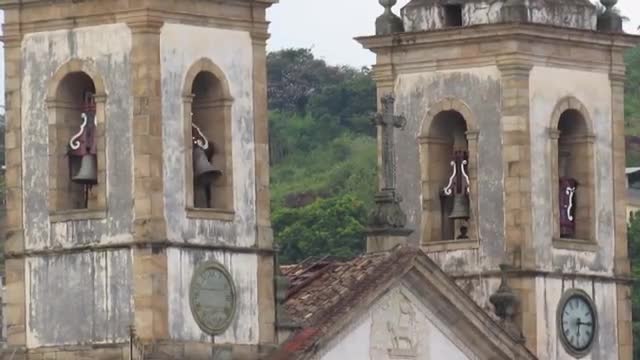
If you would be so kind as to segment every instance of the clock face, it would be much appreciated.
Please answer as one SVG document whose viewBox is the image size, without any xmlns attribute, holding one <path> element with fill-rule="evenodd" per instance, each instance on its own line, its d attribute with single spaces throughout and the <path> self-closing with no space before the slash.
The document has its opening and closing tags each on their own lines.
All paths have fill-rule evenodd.
<svg viewBox="0 0 640 360">
<path fill-rule="evenodd" d="M 595 337 L 597 330 L 597 318 L 594 305 L 587 294 L 578 290 L 570 290 L 565 295 L 561 301 L 558 313 L 559 317 L 559 327 L 561 340 L 569 352 L 579 355 L 584 354 L 589 351 Z"/>
<path fill-rule="evenodd" d="M 222 265 L 216 262 L 207 262 L 199 267 L 194 273 L 191 283 L 190 294 L 190 300 L 191 310 L 195 320 L 203 331 L 211 335 L 217 335 L 225 331 L 232 321 L 235 314 L 236 304 L 236 294 L 234 285 L 231 276 Z"/>
</svg>

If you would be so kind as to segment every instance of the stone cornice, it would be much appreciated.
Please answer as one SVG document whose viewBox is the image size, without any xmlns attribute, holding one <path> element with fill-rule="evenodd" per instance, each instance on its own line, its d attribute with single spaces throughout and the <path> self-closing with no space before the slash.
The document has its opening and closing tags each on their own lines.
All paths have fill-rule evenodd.
<svg viewBox="0 0 640 360">
<path fill-rule="evenodd" d="M 8 9 L 17 7 L 42 6 L 47 6 L 51 4 L 51 0 L 0 0 L 0 9 Z M 256 4 L 268 7 L 279 2 L 279 0 L 227 0 L 225 1 L 239 3 L 251 5 L 252 4 Z M 72 3 L 76 0 L 57 0 L 57 2 L 62 3 L 67 2 Z"/>
<path fill-rule="evenodd" d="M 29 16 L 20 16 L 18 22 L 8 16 L 5 21 L 3 39 L 21 39 L 23 34 L 46 31 L 69 29 L 81 27 L 120 23 L 136 23 L 143 19 L 142 24 L 150 25 L 154 22 L 165 23 L 178 23 L 196 26 L 222 28 L 232 30 L 247 31 L 251 33 L 252 37 L 259 41 L 268 39 L 268 22 L 255 17 L 251 9 L 247 9 L 246 16 L 234 17 L 224 14 L 215 15 L 200 13 L 190 13 L 182 10 L 142 7 L 119 10 L 115 9 L 108 13 L 96 11 L 84 13 L 77 16 L 60 18 L 37 18 L 33 20 L 27 20 Z M 22 8 L 19 13 L 29 13 L 29 8 Z M 152 26 L 148 29 L 154 31 L 153 28 L 160 28 L 156 26 Z M 4 7 L 1 2 L 7 0 L 0 0 L 0 8 Z M 240 1 L 249 4 L 254 4 L 248 1 Z M 258 7 L 263 3 L 257 1 Z M 259 10 L 264 12 L 266 6 Z"/>
<path fill-rule="evenodd" d="M 508 271 L 510 277 L 518 278 L 539 277 L 557 279 L 571 279 L 593 281 L 612 283 L 630 284 L 635 281 L 631 276 L 617 275 L 593 274 L 577 272 L 571 273 L 560 271 L 530 270 L 526 269 L 515 269 Z M 471 272 L 465 273 L 451 274 L 450 276 L 455 280 L 459 280 L 474 279 L 474 280 L 490 278 L 500 278 L 501 273 L 498 269 L 494 271 Z"/>
<path fill-rule="evenodd" d="M 366 48 L 376 52 L 381 49 L 393 47 L 399 48 L 421 46 L 432 47 L 436 45 L 458 45 L 462 43 L 484 43 L 502 40 L 549 41 L 585 45 L 590 47 L 597 46 L 608 48 L 630 48 L 640 43 L 640 36 L 628 34 L 609 33 L 537 24 L 490 24 L 476 25 L 452 29 L 446 29 L 418 32 L 410 32 L 379 36 L 366 36 L 354 38 Z"/>
<path fill-rule="evenodd" d="M 611 34 L 585 30 L 564 28 L 535 24 L 491 24 L 471 26 L 462 28 L 396 34 L 383 36 L 373 36 L 356 38 L 363 46 L 377 54 L 379 67 L 393 66 L 395 74 L 403 74 L 477 67 L 502 66 L 506 63 L 513 62 L 535 66 L 544 66 L 602 72 L 624 72 L 624 65 L 621 54 L 624 49 L 640 44 L 640 36 L 624 34 Z M 532 48 L 531 43 L 540 44 Z"/>
</svg>

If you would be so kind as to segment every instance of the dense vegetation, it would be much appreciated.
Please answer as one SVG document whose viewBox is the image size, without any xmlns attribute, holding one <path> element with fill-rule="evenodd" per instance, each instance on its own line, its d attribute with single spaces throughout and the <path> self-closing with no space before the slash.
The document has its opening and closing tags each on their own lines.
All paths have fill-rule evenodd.
<svg viewBox="0 0 640 360">
<path fill-rule="evenodd" d="M 272 217 L 276 238 L 282 249 L 283 262 L 296 262 L 310 256 L 326 256 L 348 257 L 360 253 L 364 245 L 363 231 L 366 220 L 366 210 L 371 205 L 375 189 L 376 159 L 375 129 L 369 120 L 376 107 L 375 86 L 367 69 L 329 66 L 322 60 L 315 59 L 308 49 L 290 49 L 268 54 L 268 86 L 270 118 Z"/>
</svg>

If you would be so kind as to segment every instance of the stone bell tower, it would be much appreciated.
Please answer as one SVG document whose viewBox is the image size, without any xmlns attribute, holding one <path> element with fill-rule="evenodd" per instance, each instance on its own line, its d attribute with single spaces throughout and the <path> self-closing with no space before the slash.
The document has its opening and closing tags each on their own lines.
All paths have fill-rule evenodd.
<svg viewBox="0 0 640 360">
<path fill-rule="evenodd" d="M 489 300 L 501 283 L 501 267 L 506 272 L 505 281 L 515 294 L 519 302 L 515 319 L 515 340 L 522 333 L 529 349 L 541 359 L 632 359 L 629 259 L 627 251 L 625 214 L 624 91 L 625 66 L 622 52 L 638 43 L 638 37 L 624 34 L 620 17 L 613 10 L 616 0 L 601 1 L 606 9 L 601 15 L 588 0 L 515 0 L 495 1 L 411 0 L 397 17 L 391 9 L 396 0 L 379 0 L 385 10 L 376 23 L 377 35 L 356 39 L 377 56 L 374 72 L 379 97 L 393 93 L 396 99 L 395 113 L 406 116 L 406 130 L 396 133 L 398 168 L 398 187 L 408 219 L 408 227 L 417 229 L 411 237 L 489 313 L 496 311 Z"/>
<path fill-rule="evenodd" d="M 265 45 L 269 32 L 264 12 L 278 0 L 229 1 L 187 0 L 85 0 L 33 1 L 0 0 L 0 7 L 5 11 L 4 40 L 6 55 L 7 174 L 6 305 L 2 311 L 7 322 L 7 339 L 13 358 L 108 359 L 143 358 L 154 355 L 183 359 L 254 359 L 275 344 L 272 240 L 269 209 Z"/>
</svg>

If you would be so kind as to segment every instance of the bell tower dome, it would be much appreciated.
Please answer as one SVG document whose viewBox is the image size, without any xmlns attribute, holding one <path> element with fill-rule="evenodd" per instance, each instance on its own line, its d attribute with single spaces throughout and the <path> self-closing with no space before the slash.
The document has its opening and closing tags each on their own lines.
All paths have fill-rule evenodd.
<svg viewBox="0 0 640 360">
<path fill-rule="evenodd" d="M 624 93 L 625 66 L 622 53 L 639 42 L 637 36 L 623 34 L 620 16 L 612 9 L 616 0 L 601 1 L 606 10 L 601 13 L 587 0 L 513 0 L 487 1 L 411 0 L 397 17 L 387 11 L 378 19 L 376 35 L 356 39 L 377 56 L 374 72 L 379 98 L 386 94 L 395 95 L 395 112 L 407 118 L 405 131 L 395 133 L 399 191 L 410 228 L 416 229 L 409 240 L 423 248 L 483 308 L 494 314 L 490 299 L 500 286 L 502 272 L 520 302 L 515 320 L 528 348 L 541 359 L 568 359 L 588 356 L 594 359 L 632 359 L 630 292 L 625 210 Z M 392 26 L 383 20 L 401 18 L 402 26 Z M 572 312 L 573 307 L 592 317 Z"/>
<path fill-rule="evenodd" d="M 175 358 L 257 358 L 264 349 L 276 343 L 273 283 L 273 253 L 269 211 L 266 88 L 266 41 L 269 37 L 265 11 L 278 0 L 182 1 L 161 0 L 147 1 L 87 0 L 31 1 L 0 0 L 5 16 L 4 30 L 7 120 L 7 186 L 6 295 L 3 313 L 7 323 L 7 343 L 17 358 L 127 358 L 156 353 Z"/>
</svg>

